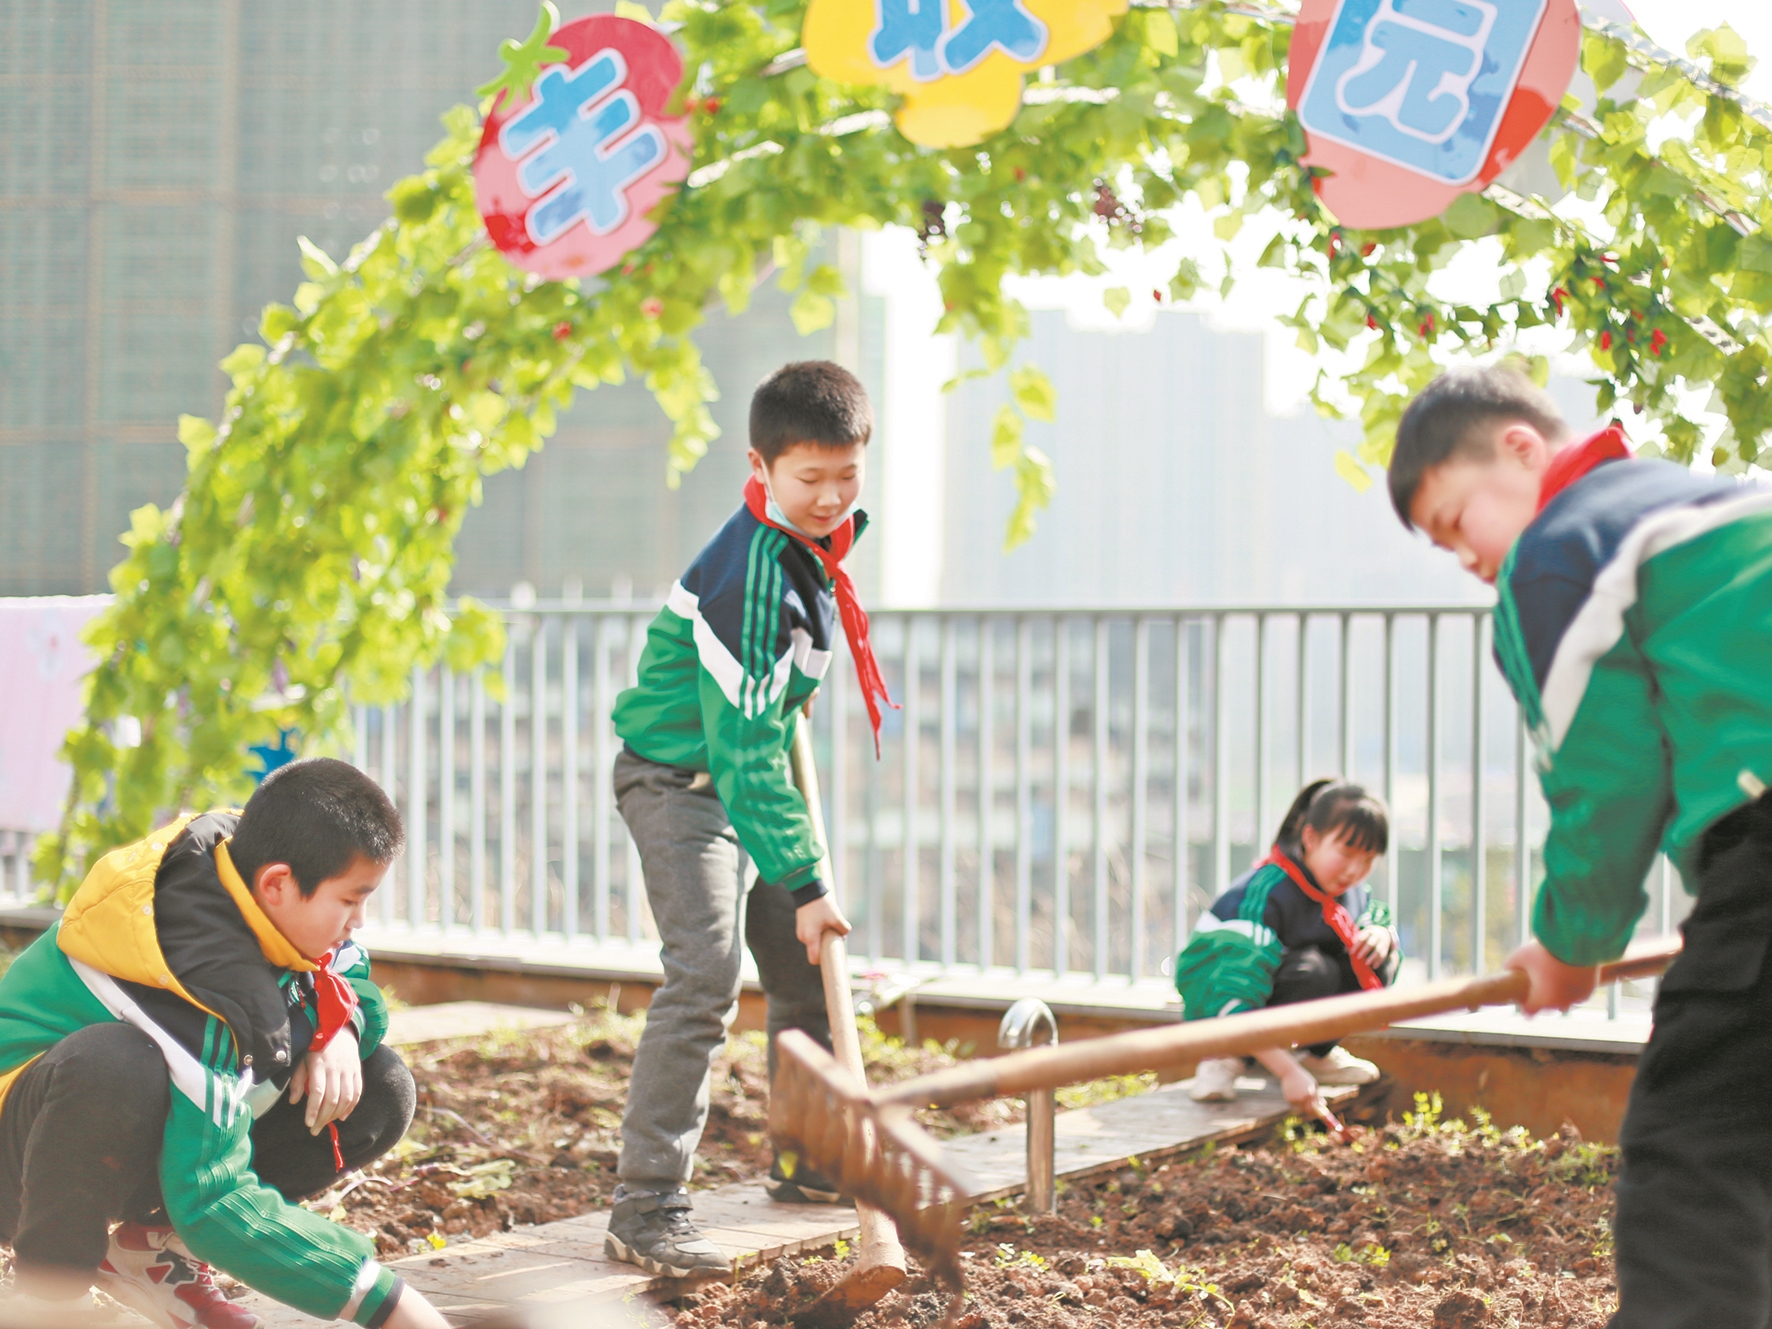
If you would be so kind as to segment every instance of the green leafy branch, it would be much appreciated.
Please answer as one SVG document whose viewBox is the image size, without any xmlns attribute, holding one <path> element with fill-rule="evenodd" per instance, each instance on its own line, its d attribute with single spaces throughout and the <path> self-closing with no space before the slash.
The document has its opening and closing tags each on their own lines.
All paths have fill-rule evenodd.
<svg viewBox="0 0 1772 1329">
<path fill-rule="evenodd" d="M 1366 466 L 1385 464 L 1401 404 L 1453 354 L 1506 352 L 1522 334 L 1554 330 L 1592 358 L 1602 408 L 1627 404 L 1658 424 L 1669 455 L 1694 457 L 1702 437 L 1678 412 L 1678 392 L 1707 386 L 1729 429 L 1711 460 L 1739 468 L 1757 461 L 1772 418 L 1765 380 L 1772 292 L 1772 131 L 1733 90 L 1747 58 L 1721 29 L 1694 42 L 1687 68 L 1654 59 L 1606 30 L 1588 34 L 1582 59 L 1605 93 L 1627 67 L 1647 68 L 1635 93 L 1552 125 L 1551 154 L 1582 209 L 1490 190 L 1421 225 L 1364 235 L 1339 227 L 1315 200 L 1299 127 L 1280 97 L 1290 20 L 1257 2 L 1134 8 L 1106 43 L 1035 86 L 1011 129 L 976 148 L 925 151 L 891 127 L 889 93 L 820 81 L 796 56 L 803 0 L 672 0 L 664 14 L 685 54 L 695 169 L 651 239 L 602 280 L 551 284 L 516 271 L 484 241 L 468 172 L 481 127 L 474 108 L 454 109 L 425 169 L 389 190 L 392 215 L 341 262 L 304 245 L 304 282 L 223 365 L 232 383 L 220 421 L 181 421 L 190 462 L 186 490 L 170 510 L 138 509 L 112 580 L 116 601 L 88 632 L 105 665 L 91 677 L 86 721 L 67 741 L 76 774 L 62 831 L 41 841 L 38 870 L 65 890 L 97 854 L 143 833 L 160 815 L 243 796 L 247 747 L 297 729 L 303 752 L 348 751 L 350 705 L 401 698 L 414 671 L 442 658 L 461 671 L 499 657 L 503 630 L 488 610 L 447 600 L 455 536 L 486 475 L 526 462 L 579 392 L 641 377 L 672 424 L 666 478 L 688 471 L 713 441 L 713 384 L 693 337 L 713 303 L 739 310 L 772 267 L 803 332 L 827 323 L 844 292 L 840 274 L 814 257 L 830 227 L 904 226 L 919 232 L 945 304 L 940 329 L 972 338 L 989 373 L 1008 370 L 1029 320 L 1003 287 L 1008 276 L 1104 273 L 1104 248 L 1157 250 L 1174 238 L 1173 211 L 1188 200 L 1207 210 L 1220 251 L 1177 256 L 1169 297 L 1235 289 L 1233 242 L 1247 224 L 1273 229 L 1259 262 L 1298 279 L 1305 296 L 1290 320 L 1307 346 L 1337 351 L 1346 366 L 1315 385 L 1321 407 L 1362 417 Z M 1056 404 L 1046 377 L 1021 364 L 991 434 L 992 459 L 1019 487 L 1008 541 L 1026 538 L 1055 481 L 1049 461 L 1026 443 L 1025 421 L 1051 419 Z M 1436 295 L 1435 275 L 1472 244 L 1490 247 L 1503 274 L 1493 301 L 1453 302 Z M 485 95 L 525 88 L 548 54 L 546 14 Z"/>
</svg>

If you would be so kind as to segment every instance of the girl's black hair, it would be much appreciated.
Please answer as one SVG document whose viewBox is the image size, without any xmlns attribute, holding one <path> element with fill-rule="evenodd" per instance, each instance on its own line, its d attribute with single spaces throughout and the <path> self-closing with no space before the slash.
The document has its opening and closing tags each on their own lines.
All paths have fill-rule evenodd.
<svg viewBox="0 0 1772 1329">
<path fill-rule="evenodd" d="M 1321 835 L 1339 833 L 1348 845 L 1354 849 L 1382 854 L 1388 851 L 1388 814 L 1383 800 L 1357 784 L 1327 777 L 1308 784 L 1297 796 L 1285 816 L 1276 836 L 1276 843 L 1294 853 L 1301 847 L 1302 831 L 1307 825 Z"/>
</svg>

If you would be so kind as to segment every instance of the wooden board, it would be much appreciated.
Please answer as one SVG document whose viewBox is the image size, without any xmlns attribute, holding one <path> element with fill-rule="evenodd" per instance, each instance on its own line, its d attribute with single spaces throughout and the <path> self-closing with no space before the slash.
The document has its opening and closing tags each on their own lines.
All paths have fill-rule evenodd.
<svg viewBox="0 0 1772 1329">
<path fill-rule="evenodd" d="M 679 1291 L 674 1282 L 603 1257 L 607 1210 L 557 1222 L 454 1243 L 440 1251 L 392 1262 L 403 1278 L 435 1300 L 453 1322 L 467 1325 L 503 1310 L 555 1307 L 581 1314 L 587 1302 L 615 1317 L 611 1324 L 645 1326 L 650 1312 L 645 1296 Z M 1056 1125 L 1057 1176 L 1074 1180 L 1124 1165 L 1131 1156 L 1148 1162 L 1217 1142 L 1246 1138 L 1271 1128 L 1288 1114 L 1285 1102 L 1270 1082 L 1251 1078 L 1239 1082 L 1240 1099 L 1230 1104 L 1196 1104 L 1186 1093 L 1190 1081 L 1094 1107 L 1059 1113 Z M 857 1234 L 856 1212 L 850 1206 L 780 1205 L 768 1199 L 760 1183 L 750 1181 L 694 1194 L 696 1224 L 730 1257 L 737 1277 L 781 1257 L 816 1250 Z M 973 1184 L 975 1197 L 986 1200 L 1014 1194 L 1025 1187 L 1025 1130 L 1019 1126 L 944 1142 L 944 1148 Z M 316 1321 L 256 1296 L 247 1302 L 264 1318 L 266 1329 L 309 1329 Z M 1356 1096 L 1355 1089 L 1332 1089 L 1325 1092 L 1335 1102 Z"/>
</svg>

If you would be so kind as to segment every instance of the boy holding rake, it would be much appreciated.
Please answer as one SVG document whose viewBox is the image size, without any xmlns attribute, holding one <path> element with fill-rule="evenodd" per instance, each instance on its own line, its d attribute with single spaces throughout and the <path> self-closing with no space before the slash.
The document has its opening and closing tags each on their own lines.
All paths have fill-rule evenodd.
<svg viewBox="0 0 1772 1329">
<path fill-rule="evenodd" d="M 1496 589 L 1495 654 L 1539 741 L 1541 782 L 1553 816 L 1543 849 L 1546 876 L 1534 909 L 1534 939 L 1507 961 L 1531 978 L 1526 1012 L 1570 1007 L 1592 994 L 1598 964 L 1622 954 L 1647 901 L 1642 884 L 1658 848 L 1671 855 L 1697 902 L 1682 928 L 1685 950 L 1663 978 L 1624 1125 L 1615 1232 L 1620 1303 L 1613 1329 L 1763 1328 L 1772 1316 L 1772 1006 L 1772 798 L 1772 490 L 1694 474 L 1670 462 L 1634 459 L 1617 425 L 1576 442 L 1548 395 L 1506 364 L 1449 371 L 1418 395 L 1401 420 L 1388 482 L 1396 513 Z"/>
<path fill-rule="evenodd" d="M 661 936 L 665 982 L 652 1000 L 632 1073 L 606 1250 L 610 1256 L 674 1278 L 727 1273 L 726 1257 L 696 1229 L 686 1188 L 708 1111 L 710 1066 L 736 1011 L 743 947 L 749 944 L 767 997 L 771 1072 L 776 1034 L 794 1027 L 831 1046 L 818 956 L 824 932 L 851 929 L 819 875 L 822 856 L 804 799 L 793 783 L 788 754 L 799 718 L 828 668 L 840 620 L 877 736 L 885 689 L 868 642 L 867 620 L 842 561 L 867 524 L 857 505 L 873 415 L 860 381 L 833 362 L 801 362 L 778 369 L 755 391 L 750 415 L 751 468 L 743 502 L 676 584 L 651 627 L 634 686 L 618 697 L 613 720 L 624 747 L 613 768 L 618 807 L 638 846 L 650 905 Z M 785 1202 L 835 1202 L 839 1197 L 829 1180 L 780 1158 L 771 1170 L 770 1196 Z M 758 868 L 755 887 L 742 890 L 740 847 Z"/>
</svg>

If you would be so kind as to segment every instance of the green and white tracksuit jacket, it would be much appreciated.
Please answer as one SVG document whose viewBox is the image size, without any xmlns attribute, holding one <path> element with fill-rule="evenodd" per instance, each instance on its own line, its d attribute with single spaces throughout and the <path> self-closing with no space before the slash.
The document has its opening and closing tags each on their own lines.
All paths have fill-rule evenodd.
<svg viewBox="0 0 1772 1329">
<path fill-rule="evenodd" d="M 613 718 L 617 734 L 632 752 L 650 761 L 710 775 L 716 792 L 763 881 L 787 888 L 798 906 L 827 893 L 819 877 L 821 857 L 804 800 L 792 781 L 788 752 L 800 708 L 816 689 L 829 667 L 838 619 L 831 583 L 810 552 L 741 506 L 695 559 L 651 625 L 634 686 L 618 696 Z M 866 526 L 865 514 L 855 513 L 856 535 Z"/>
<path fill-rule="evenodd" d="M 1593 965 L 1621 955 L 1648 900 L 1643 885 L 1657 849 L 1666 849 L 1691 889 L 1701 837 L 1719 818 L 1759 796 L 1772 780 L 1772 490 L 1696 474 L 1664 461 L 1618 459 L 1594 465 L 1565 486 L 1547 485 L 1539 514 L 1511 549 L 1497 580 L 1495 654 L 1537 737 L 1541 783 L 1552 814 L 1544 848 L 1545 881 L 1536 901 L 1533 930 L 1549 951 L 1567 964 Z M 1601 434 L 1582 447 L 1596 450 L 1607 437 Z"/>
<path fill-rule="evenodd" d="M 1273 994 L 1277 972 L 1288 949 L 1313 946 L 1334 957 L 1346 956 L 1346 948 L 1324 917 L 1322 904 L 1309 898 L 1279 865 L 1265 861 L 1238 878 L 1197 920 L 1192 935 L 1176 960 L 1175 979 L 1186 1020 L 1212 1018 L 1267 1007 Z M 1338 901 L 1358 929 L 1393 926 L 1390 912 L 1385 903 L 1371 897 L 1365 886 L 1355 886 Z M 1393 979 L 1401 953 L 1393 930 L 1392 956 L 1379 977 Z"/>
<path fill-rule="evenodd" d="M 29 1064 L 66 1036 L 101 1021 L 125 1021 L 148 1035 L 165 1056 L 173 1092 L 159 1162 L 168 1219 L 194 1255 L 265 1294 L 325 1321 L 340 1318 L 377 1326 L 400 1298 L 401 1280 L 375 1261 L 372 1240 L 288 1201 L 259 1180 L 252 1167 L 251 1123 L 281 1096 L 317 1025 L 311 963 L 295 950 L 254 901 L 227 854 L 238 813 L 212 813 L 181 819 L 141 842 L 110 852 L 95 865 L 57 923 L 18 957 L 0 980 L 0 1102 Z M 369 957 L 348 941 L 333 953 L 331 965 L 359 995 L 352 1021 L 364 1057 L 375 1051 L 387 1029 L 386 1003 L 369 977 Z"/>
</svg>

